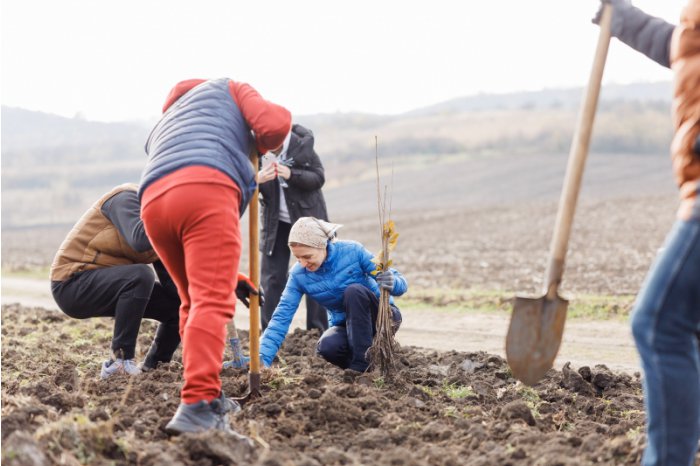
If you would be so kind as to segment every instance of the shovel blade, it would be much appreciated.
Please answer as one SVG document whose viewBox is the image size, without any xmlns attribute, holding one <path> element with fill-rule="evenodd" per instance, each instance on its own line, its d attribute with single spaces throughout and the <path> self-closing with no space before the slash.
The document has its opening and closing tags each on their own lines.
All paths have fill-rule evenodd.
<svg viewBox="0 0 700 466">
<path fill-rule="evenodd" d="M 250 402 L 255 400 L 261 398 L 260 385 L 260 373 L 249 373 L 249 390 L 243 397 L 232 398 L 236 401 L 243 407 Z"/>
<path fill-rule="evenodd" d="M 556 295 L 554 299 L 548 299 L 544 296 L 539 298 L 516 297 L 506 340 L 506 354 L 508 363 L 514 376 L 527 385 L 535 385 L 552 366 L 559 349 L 562 338 L 568 304 L 567 300 Z"/>
</svg>

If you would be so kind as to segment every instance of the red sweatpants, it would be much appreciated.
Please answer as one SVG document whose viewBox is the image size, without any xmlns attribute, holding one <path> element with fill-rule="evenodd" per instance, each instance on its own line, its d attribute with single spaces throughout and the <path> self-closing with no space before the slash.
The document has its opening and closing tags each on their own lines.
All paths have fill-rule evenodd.
<svg viewBox="0 0 700 466">
<path fill-rule="evenodd" d="M 159 180 L 147 188 L 143 196 L 142 216 L 146 232 L 156 252 L 177 286 L 181 301 L 179 329 L 183 347 L 184 383 L 180 399 L 187 404 L 204 400 L 208 402 L 219 396 L 221 389 L 220 371 L 222 366 L 227 324 L 233 317 L 235 309 L 235 289 L 241 249 L 241 237 L 239 227 L 239 212 L 240 192 L 234 183 L 223 173 L 206 167 L 190 167 L 175 172 Z"/>
</svg>

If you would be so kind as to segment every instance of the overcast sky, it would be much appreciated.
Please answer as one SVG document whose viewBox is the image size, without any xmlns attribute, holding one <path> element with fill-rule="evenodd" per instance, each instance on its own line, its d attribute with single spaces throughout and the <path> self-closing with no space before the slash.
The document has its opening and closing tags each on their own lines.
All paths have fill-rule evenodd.
<svg viewBox="0 0 700 466">
<path fill-rule="evenodd" d="M 88 119 L 110 121 L 157 117 L 168 89 L 179 80 L 195 77 L 209 78 L 224 76 L 251 83 L 267 98 L 288 107 L 293 113 L 347 112 L 398 113 L 461 96 L 560 87 L 583 86 L 587 81 L 599 29 L 589 22 L 599 4 L 597 0 L 453 0 L 405 1 L 359 0 L 351 1 L 175 0 L 2 0 L 0 9 L 2 32 L 2 104 L 70 116 L 79 112 Z M 653 63 L 614 40 L 605 73 L 605 83 L 671 80 L 671 72 Z M 634 4 L 675 24 L 685 0 L 638 0 Z"/>
</svg>

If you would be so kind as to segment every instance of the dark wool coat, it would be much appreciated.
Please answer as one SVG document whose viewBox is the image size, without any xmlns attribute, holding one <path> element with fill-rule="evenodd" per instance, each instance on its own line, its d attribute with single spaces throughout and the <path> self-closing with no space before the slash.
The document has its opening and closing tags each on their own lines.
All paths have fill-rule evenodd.
<svg viewBox="0 0 700 466">
<path fill-rule="evenodd" d="M 287 153 L 287 159 L 292 161 L 291 170 L 291 177 L 286 181 L 287 187 L 281 188 L 279 181 L 273 180 L 260 185 L 260 189 L 262 212 L 262 229 L 260 243 L 260 251 L 268 256 L 272 255 L 278 227 L 280 207 L 280 198 L 279 189 L 283 189 L 290 218 L 292 224 L 301 217 L 311 216 L 327 221 L 328 217 L 326 205 L 321 189 L 325 182 L 324 169 L 319 158 L 314 149 L 314 136 L 310 130 L 296 123 L 292 128 L 292 132 Z"/>
</svg>

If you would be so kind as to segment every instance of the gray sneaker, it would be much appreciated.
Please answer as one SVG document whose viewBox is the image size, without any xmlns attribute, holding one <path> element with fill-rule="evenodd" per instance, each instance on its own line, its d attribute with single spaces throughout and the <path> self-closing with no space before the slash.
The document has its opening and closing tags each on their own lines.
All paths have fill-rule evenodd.
<svg viewBox="0 0 700 466">
<path fill-rule="evenodd" d="M 141 373 L 141 369 L 138 367 L 133 359 L 115 359 L 106 360 L 102 365 L 100 376 L 103 380 L 115 374 L 119 373 L 131 375 L 137 375 Z"/>
<path fill-rule="evenodd" d="M 211 429 L 217 429 L 236 436 L 242 439 L 250 441 L 247 437 L 241 435 L 232 430 L 229 423 L 228 413 L 241 411 L 241 406 L 235 401 L 225 397 L 222 393 L 219 397 L 208 403 L 203 400 L 199 402 L 190 404 L 181 403 L 172 419 L 168 423 L 165 428 L 166 432 L 172 435 L 176 435 L 184 433 L 189 433 L 200 432 Z"/>
</svg>

